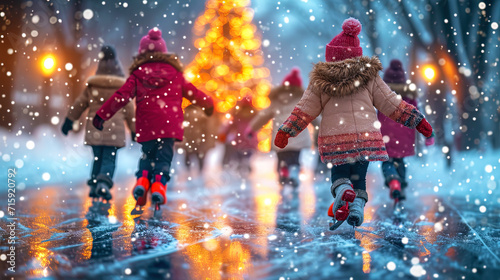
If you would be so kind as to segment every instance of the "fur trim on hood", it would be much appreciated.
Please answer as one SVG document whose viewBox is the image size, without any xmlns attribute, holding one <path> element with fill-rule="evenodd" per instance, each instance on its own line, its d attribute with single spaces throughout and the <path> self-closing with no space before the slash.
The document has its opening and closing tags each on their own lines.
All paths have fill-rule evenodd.
<svg viewBox="0 0 500 280">
<path fill-rule="evenodd" d="M 88 78 L 87 83 L 90 86 L 94 86 L 104 88 L 119 88 L 126 82 L 125 78 L 113 75 L 95 75 Z"/>
<path fill-rule="evenodd" d="M 152 52 L 148 52 L 137 55 L 135 58 L 134 56 L 134 61 L 130 67 L 129 72 L 131 73 L 137 69 L 141 65 L 146 63 L 155 62 L 161 62 L 166 63 L 174 67 L 177 71 L 183 72 L 183 65 L 179 60 L 176 54 L 172 53 Z"/>
<path fill-rule="evenodd" d="M 387 83 L 391 90 L 395 91 L 398 94 L 405 98 L 414 99 L 418 98 L 417 97 L 417 92 L 414 90 L 410 90 L 409 85 L 405 84 L 395 83 Z"/>
<path fill-rule="evenodd" d="M 268 98 L 272 101 L 273 101 L 277 100 L 280 95 L 285 94 L 289 95 L 290 100 L 291 99 L 300 99 L 304 93 L 304 89 L 302 87 L 294 86 L 286 86 L 282 85 L 271 90 L 270 95 L 269 93 Z"/>
<path fill-rule="evenodd" d="M 380 60 L 376 57 L 371 57 L 363 56 L 334 62 L 320 62 L 314 65 L 313 69 L 310 75 L 310 87 L 313 92 L 324 93 L 332 97 L 344 97 L 356 93 L 358 88 L 366 86 L 370 80 L 374 79 L 382 68 Z"/>
</svg>

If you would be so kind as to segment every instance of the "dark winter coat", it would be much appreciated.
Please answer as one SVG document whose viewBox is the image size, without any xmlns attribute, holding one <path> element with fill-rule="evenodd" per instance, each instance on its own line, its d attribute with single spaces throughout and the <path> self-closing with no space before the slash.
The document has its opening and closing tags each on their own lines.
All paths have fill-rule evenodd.
<svg viewBox="0 0 500 280">
<path fill-rule="evenodd" d="M 183 96 L 194 104 L 207 109 L 213 107 L 213 99 L 199 90 L 195 86 L 184 79 L 182 71 L 182 67 L 175 54 L 155 53 L 147 52 L 137 56 L 130 70 L 130 75 L 126 82 L 96 113 L 105 120 L 110 119 L 114 114 L 128 103 L 135 97 L 136 101 L 136 116 L 137 138 L 138 142 L 144 142 L 160 138 L 174 138 L 181 142 L 183 138 L 183 112 L 181 106 Z"/>
<path fill-rule="evenodd" d="M 92 146 L 104 146 L 125 147 L 125 129 L 124 120 L 126 121 L 130 130 L 135 132 L 134 111 L 134 107 L 132 103 L 121 110 L 117 110 L 117 112 L 109 121 L 104 123 L 104 127 L 102 131 L 97 130 L 92 124 L 92 119 L 98 110 L 113 94 L 113 93 L 125 83 L 125 79 L 121 77 L 112 75 L 97 75 L 90 77 L 87 81 L 87 86 L 83 93 L 79 95 L 70 109 L 67 116 L 70 120 L 75 121 L 79 119 L 82 114 L 87 108 L 89 109 L 88 116 L 85 126 L 85 133 L 84 144 Z"/>
<path fill-rule="evenodd" d="M 414 129 L 411 129 L 401 124 L 395 122 L 380 112 L 378 112 L 378 118 L 381 124 L 381 132 L 384 138 L 387 152 L 390 158 L 401 158 L 414 155 L 415 153 L 415 140 L 416 134 Z M 389 87 L 403 98 L 404 101 L 416 107 L 417 106 L 416 97 L 416 92 L 409 89 L 408 85 L 404 84 L 398 84 L 388 83 Z"/>
<path fill-rule="evenodd" d="M 302 98 L 280 129 L 293 137 L 297 136 L 313 120 L 322 112 L 322 118 L 319 130 L 318 147 L 323 162 L 328 162 L 338 165 L 360 161 L 384 161 L 389 159 L 378 124 L 375 108 L 393 120 L 413 129 L 419 124 L 424 117 L 415 107 L 405 102 L 395 93 L 391 90 L 378 74 L 382 67 L 378 58 L 360 57 L 334 62 L 320 62 L 315 65 L 310 75 L 310 83 Z"/>
</svg>

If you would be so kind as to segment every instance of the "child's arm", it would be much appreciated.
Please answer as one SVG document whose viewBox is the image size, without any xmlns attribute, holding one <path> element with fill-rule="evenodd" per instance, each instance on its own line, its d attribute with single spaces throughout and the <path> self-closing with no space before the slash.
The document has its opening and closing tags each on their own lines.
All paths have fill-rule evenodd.
<svg viewBox="0 0 500 280">
<path fill-rule="evenodd" d="M 416 129 L 425 136 L 429 138 L 432 134 L 432 128 L 419 110 L 414 106 L 404 101 L 401 97 L 391 90 L 385 82 L 377 75 L 373 83 L 372 93 L 374 106 L 381 112 L 393 120 L 411 129 Z"/>
<path fill-rule="evenodd" d="M 130 75 L 123 86 L 114 93 L 101 107 L 97 112 L 93 120 L 93 124 L 97 129 L 102 130 L 102 128 L 104 121 L 108 120 L 118 111 L 124 107 L 132 100 L 136 93 L 136 78 L 134 75 Z"/>
<path fill-rule="evenodd" d="M 321 112 L 326 102 L 322 101 L 320 94 L 312 91 L 309 87 L 305 92 L 303 96 L 294 109 L 291 114 L 279 129 L 275 139 L 275 145 L 280 148 L 284 148 L 288 142 L 288 138 L 297 136 L 300 132 L 307 128 L 308 124 L 312 122 Z"/>
<path fill-rule="evenodd" d="M 72 105 L 69 110 L 66 119 L 62 128 L 63 135 L 67 135 L 67 134 L 72 128 L 73 122 L 79 119 L 84 111 L 89 107 L 89 88 L 86 88 L 77 98 Z"/>
<path fill-rule="evenodd" d="M 272 105 L 267 108 L 260 111 L 257 114 L 251 121 L 249 124 L 249 128 L 251 132 L 260 130 L 263 126 L 269 122 L 274 116 L 274 109 L 273 105 Z"/>
<path fill-rule="evenodd" d="M 195 87 L 192 83 L 188 82 L 182 76 L 183 90 L 183 97 L 187 99 L 193 103 L 195 105 L 201 107 L 208 116 L 212 115 L 214 106 L 213 99 L 209 96 Z"/>
</svg>

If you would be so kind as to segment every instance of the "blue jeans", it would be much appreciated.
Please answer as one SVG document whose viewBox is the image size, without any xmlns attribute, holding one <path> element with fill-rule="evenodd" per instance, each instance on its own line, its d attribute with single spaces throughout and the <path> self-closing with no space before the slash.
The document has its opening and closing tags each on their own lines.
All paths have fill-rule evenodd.
<svg viewBox="0 0 500 280">
<path fill-rule="evenodd" d="M 385 179 L 385 183 L 388 187 L 388 183 L 392 180 L 395 179 L 399 181 L 400 182 L 402 187 L 406 187 L 407 186 L 406 177 L 406 169 L 405 164 L 403 158 L 390 158 L 389 160 L 382 163 L 382 171 Z"/>
<path fill-rule="evenodd" d="M 369 163 L 368 161 L 363 161 L 359 162 L 351 163 L 335 166 L 333 166 L 331 170 L 331 177 L 332 183 L 341 178 L 348 178 L 352 183 L 354 189 L 360 189 L 366 191 L 366 176 Z"/>
<path fill-rule="evenodd" d="M 162 175 L 161 183 L 165 185 L 170 179 L 170 169 L 174 151 L 173 152 L 173 147 L 175 142 L 175 138 L 161 138 L 140 143 L 142 146 L 142 151 L 143 153 L 139 161 L 139 169 L 136 174 L 137 178 L 142 177 L 144 171 L 148 171 L 148 179 L 151 181 L 155 176 L 153 175 Z"/>
<path fill-rule="evenodd" d="M 106 177 L 104 178 L 109 178 L 109 181 L 107 179 L 106 181 L 111 182 L 114 174 L 116 163 L 116 157 L 118 148 L 113 146 L 91 146 L 94 154 L 94 159 L 92 167 L 91 180 L 92 182 L 96 182 L 98 176 L 101 178 Z"/>
</svg>

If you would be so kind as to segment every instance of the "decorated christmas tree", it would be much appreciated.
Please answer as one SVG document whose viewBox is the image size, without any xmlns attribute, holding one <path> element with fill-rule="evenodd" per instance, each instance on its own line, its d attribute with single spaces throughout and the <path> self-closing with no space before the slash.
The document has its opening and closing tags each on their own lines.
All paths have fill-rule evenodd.
<svg viewBox="0 0 500 280">
<path fill-rule="evenodd" d="M 261 49 L 261 40 L 256 32 L 258 28 L 251 22 L 254 14 L 253 10 L 248 7 L 250 0 L 207 0 L 205 12 L 198 17 L 194 25 L 194 34 L 200 38 L 195 39 L 194 46 L 200 50 L 194 60 L 186 69 L 186 76 L 194 85 L 216 98 L 216 111 L 223 113 L 227 112 L 236 105 L 237 101 L 247 96 L 252 97 L 252 103 L 258 110 L 269 106 L 270 102 L 267 96 L 270 90 L 270 83 L 266 79 L 270 76 L 270 71 L 262 66 L 264 61 Z"/>
</svg>

